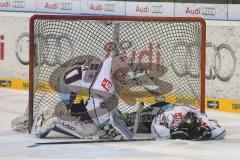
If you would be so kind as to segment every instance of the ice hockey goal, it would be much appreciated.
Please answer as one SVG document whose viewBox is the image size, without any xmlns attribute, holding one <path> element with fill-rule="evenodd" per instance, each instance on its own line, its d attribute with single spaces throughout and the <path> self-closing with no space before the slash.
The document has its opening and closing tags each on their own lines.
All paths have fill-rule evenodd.
<svg viewBox="0 0 240 160">
<path fill-rule="evenodd" d="M 87 57 L 95 56 L 102 60 L 110 53 L 110 49 L 114 54 L 111 56 L 128 55 L 125 58 L 131 57 L 135 63 L 145 64 L 149 64 L 154 66 L 162 66 L 160 70 L 156 67 L 151 70 L 148 79 L 156 85 L 153 87 L 145 87 L 140 84 L 134 91 L 130 89 L 121 93 L 120 99 L 119 109 L 124 113 L 134 112 L 139 104 L 143 102 L 145 107 L 157 101 L 165 101 L 176 104 L 191 105 L 198 107 L 204 113 L 205 99 L 205 39 L 206 29 L 204 20 L 200 18 L 147 17 L 129 17 L 107 16 L 76 16 L 54 15 L 36 15 L 31 18 L 30 23 L 30 76 L 29 99 L 29 129 L 31 129 L 35 120 L 46 110 L 52 111 L 60 100 L 59 95 L 54 89 L 54 83 L 59 83 L 57 79 L 60 73 L 53 75 L 53 72 L 60 66 L 69 64 L 73 61 L 77 61 Z M 143 66 L 137 74 L 146 74 Z M 132 99 L 137 99 L 133 103 Z"/>
</svg>

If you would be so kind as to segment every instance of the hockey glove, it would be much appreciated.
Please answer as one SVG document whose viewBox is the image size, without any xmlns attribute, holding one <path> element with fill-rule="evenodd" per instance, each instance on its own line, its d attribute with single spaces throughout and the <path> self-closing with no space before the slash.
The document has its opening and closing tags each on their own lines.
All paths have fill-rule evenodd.
<svg viewBox="0 0 240 160">
<path fill-rule="evenodd" d="M 188 140 L 190 139 L 189 132 L 189 124 L 185 122 L 184 122 L 177 128 L 171 128 L 170 131 L 170 138 L 173 139 L 179 139 Z"/>
<path fill-rule="evenodd" d="M 207 126 L 200 126 L 197 131 L 192 133 L 193 135 L 194 133 L 193 139 L 196 140 L 209 140 L 211 137 L 211 129 Z"/>
</svg>

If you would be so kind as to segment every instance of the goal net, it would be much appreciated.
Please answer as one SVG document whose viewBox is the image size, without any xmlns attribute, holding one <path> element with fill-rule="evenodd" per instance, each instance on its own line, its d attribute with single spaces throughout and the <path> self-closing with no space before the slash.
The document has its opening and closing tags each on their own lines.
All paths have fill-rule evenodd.
<svg viewBox="0 0 240 160">
<path fill-rule="evenodd" d="M 40 121 L 44 124 L 47 118 L 56 116 L 56 106 L 64 100 L 70 93 L 61 88 L 62 81 L 61 77 L 69 78 L 68 82 L 73 83 L 80 71 L 72 66 L 84 62 L 87 66 L 94 59 L 101 63 L 108 57 L 118 57 L 120 62 L 113 63 L 111 71 L 116 83 L 121 82 L 120 86 L 116 87 L 118 101 L 118 108 L 122 114 L 128 127 L 134 126 L 136 115 L 131 113 L 136 113 L 140 106 L 147 107 L 159 101 L 163 101 L 180 105 L 188 105 L 197 107 L 204 113 L 205 97 L 205 23 L 201 18 L 145 17 L 81 16 L 38 15 L 31 18 L 30 25 L 30 82 L 29 105 L 29 129 L 36 133 L 35 126 Z M 82 97 L 87 97 L 87 92 L 81 91 Z M 79 92 L 78 88 L 72 88 L 71 92 Z M 136 67 L 130 71 L 129 68 L 130 64 Z M 124 82 L 119 80 L 125 75 Z M 135 84 L 127 83 L 126 78 L 127 79 Z"/>
</svg>

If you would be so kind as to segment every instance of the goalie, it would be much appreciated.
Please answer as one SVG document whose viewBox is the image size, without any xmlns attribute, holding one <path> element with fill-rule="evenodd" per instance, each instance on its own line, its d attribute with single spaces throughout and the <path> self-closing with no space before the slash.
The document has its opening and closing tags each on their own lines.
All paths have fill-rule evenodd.
<svg viewBox="0 0 240 160">
<path fill-rule="evenodd" d="M 196 140 L 206 140 L 223 139 L 226 131 L 218 125 L 217 121 L 208 119 L 206 115 L 201 113 L 198 109 L 188 106 L 178 106 L 164 102 L 159 102 L 152 105 L 148 108 L 143 109 L 142 114 L 140 117 L 140 122 L 138 125 L 138 132 L 151 132 L 152 137 L 157 138 L 173 139 Z M 148 117 L 152 117 L 151 121 L 145 122 L 141 122 L 141 119 L 148 114 Z"/>
<path fill-rule="evenodd" d="M 112 83 L 110 72 L 111 72 L 112 58 L 106 58 L 103 62 L 98 58 L 91 56 L 83 56 L 79 59 L 77 59 L 71 64 L 65 64 L 53 73 L 53 84 L 57 84 L 55 87 L 58 94 L 61 100 L 56 106 L 53 114 L 49 116 L 48 113 L 43 113 L 37 120 L 40 125 L 35 125 L 36 135 L 41 138 L 46 137 L 51 130 L 81 138 L 96 136 L 100 137 L 115 138 L 117 137 L 127 139 L 131 139 L 132 133 L 125 125 L 123 121 L 121 120 L 120 115 L 117 109 L 118 104 L 118 100 L 115 89 Z M 59 75 L 57 79 L 58 83 L 55 83 L 56 79 L 56 72 Z"/>
</svg>

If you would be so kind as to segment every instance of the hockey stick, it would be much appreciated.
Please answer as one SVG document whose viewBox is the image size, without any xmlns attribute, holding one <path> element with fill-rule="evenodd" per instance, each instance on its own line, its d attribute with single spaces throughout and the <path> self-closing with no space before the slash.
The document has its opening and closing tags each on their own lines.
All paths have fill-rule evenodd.
<svg viewBox="0 0 240 160">
<path fill-rule="evenodd" d="M 109 139 L 93 141 L 95 140 L 90 140 L 78 141 L 80 140 L 74 141 L 68 141 L 54 142 L 50 142 L 36 143 L 32 145 L 26 147 L 30 148 L 44 145 L 54 145 L 69 144 L 78 144 L 93 143 L 100 143 L 115 142 L 129 142 L 144 141 L 153 141 L 156 139 L 152 138 L 148 138 L 144 139 L 138 139 L 122 140 L 115 140 Z"/>
</svg>

